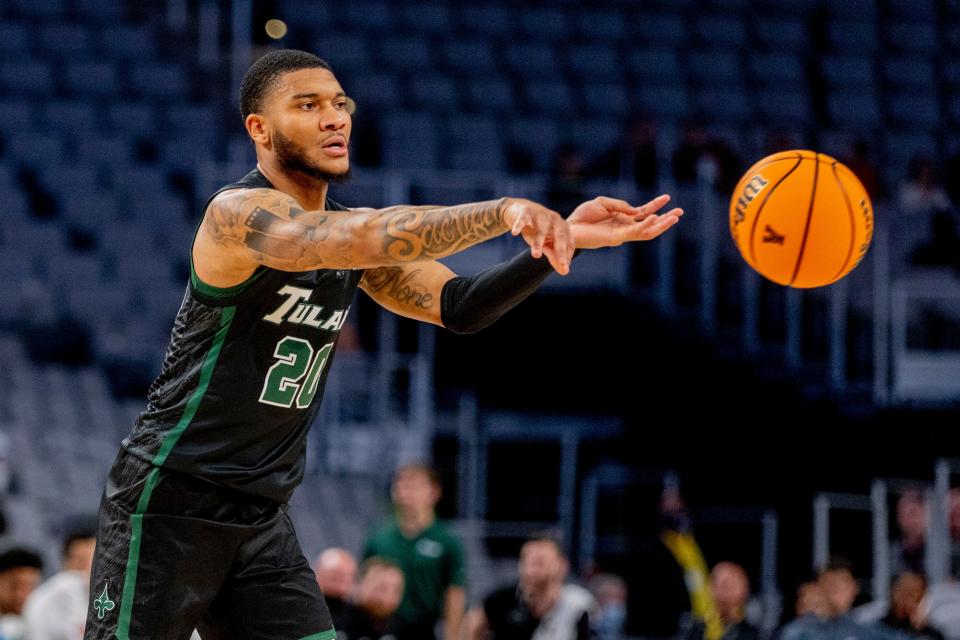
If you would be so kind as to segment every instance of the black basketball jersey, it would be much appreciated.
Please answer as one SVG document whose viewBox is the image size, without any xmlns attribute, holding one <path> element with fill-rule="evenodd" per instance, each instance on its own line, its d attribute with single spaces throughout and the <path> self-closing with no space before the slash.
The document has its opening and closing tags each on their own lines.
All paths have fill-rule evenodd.
<svg viewBox="0 0 960 640">
<path fill-rule="evenodd" d="M 304 475 L 306 434 L 318 410 L 340 330 L 344 323 L 363 270 L 321 270 L 293 273 L 260 266 L 247 281 L 231 288 L 214 288 L 200 281 L 191 265 L 191 278 L 174 326 L 161 371 L 149 390 L 147 407 L 122 445 L 131 453 L 160 466 L 201 477 L 230 488 L 285 503 Z M 239 181 L 222 188 L 210 198 L 228 189 L 273 187 L 257 169 Z M 347 210 L 342 205 L 327 199 L 326 210 Z"/>
</svg>

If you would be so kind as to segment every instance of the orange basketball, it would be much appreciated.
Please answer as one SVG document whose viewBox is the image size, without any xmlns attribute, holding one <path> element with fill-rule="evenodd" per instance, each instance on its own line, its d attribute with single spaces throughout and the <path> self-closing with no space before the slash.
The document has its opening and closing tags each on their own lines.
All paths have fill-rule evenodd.
<svg viewBox="0 0 960 640">
<path fill-rule="evenodd" d="M 770 155 L 752 166 L 739 182 L 731 198 L 730 211 L 730 228 L 734 241 L 745 261 L 755 270 L 773 282 L 797 288 L 811 288 L 831 284 L 846 275 L 862 260 L 870 245 L 873 233 L 873 209 L 868 194 L 859 179 L 844 165 L 830 156 L 807 150 L 791 150 Z"/>
</svg>

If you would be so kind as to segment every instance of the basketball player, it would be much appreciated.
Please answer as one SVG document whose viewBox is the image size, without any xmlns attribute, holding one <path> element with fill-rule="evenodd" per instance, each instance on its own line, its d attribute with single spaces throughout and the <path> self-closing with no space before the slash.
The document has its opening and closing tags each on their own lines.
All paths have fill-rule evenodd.
<svg viewBox="0 0 960 640">
<path fill-rule="evenodd" d="M 288 499 L 303 477 L 306 434 L 319 406 L 330 361 L 357 286 L 393 312 L 463 332 L 480 330 L 530 294 L 553 270 L 566 274 L 575 248 L 590 248 L 655 237 L 677 222 L 681 210 L 654 215 L 667 201 L 666 195 L 639 209 L 605 197 L 581 205 L 569 221 L 533 202 L 510 198 L 450 207 L 399 207 L 349 210 L 327 197 L 327 185 L 348 176 L 351 123 L 347 97 L 327 64 L 309 53 L 282 49 L 261 57 L 248 71 L 241 85 L 240 108 L 258 157 L 257 169 L 211 196 L 192 245 L 190 283 L 174 326 L 161 372 L 149 391 L 148 403 L 111 468 L 101 506 L 85 639 L 187 639 L 196 626 L 204 639 L 332 640 L 335 636 L 329 613 L 286 513 Z M 531 247 L 521 255 L 469 278 L 458 278 L 436 260 L 511 230 Z"/>
</svg>

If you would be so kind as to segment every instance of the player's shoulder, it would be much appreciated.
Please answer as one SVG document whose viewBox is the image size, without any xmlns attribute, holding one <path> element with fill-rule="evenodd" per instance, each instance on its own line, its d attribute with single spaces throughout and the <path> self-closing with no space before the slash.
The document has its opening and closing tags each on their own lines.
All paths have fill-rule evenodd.
<svg viewBox="0 0 960 640">
<path fill-rule="evenodd" d="M 232 185 L 217 192 L 209 201 L 208 209 L 215 206 L 222 209 L 233 209 L 254 202 L 261 206 L 270 203 L 278 203 L 289 199 L 291 197 L 271 187 L 248 187 L 237 185 Z"/>
</svg>

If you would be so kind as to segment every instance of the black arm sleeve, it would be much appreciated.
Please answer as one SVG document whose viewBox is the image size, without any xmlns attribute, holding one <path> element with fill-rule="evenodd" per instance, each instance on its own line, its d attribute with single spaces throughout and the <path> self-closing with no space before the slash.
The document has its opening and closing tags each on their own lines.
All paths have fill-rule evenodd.
<svg viewBox="0 0 960 640">
<path fill-rule="evenodd" d="M 445 284 L 441 293 L 441 319 L 443 326 L 455 333 L 464 334 L 474 333 L 488 326 L 535 291 L 554 270 L 546 258 L 535 259 L 526 251 L 505 262 L 468 277 L 455 277 Z"/>
</svg>

